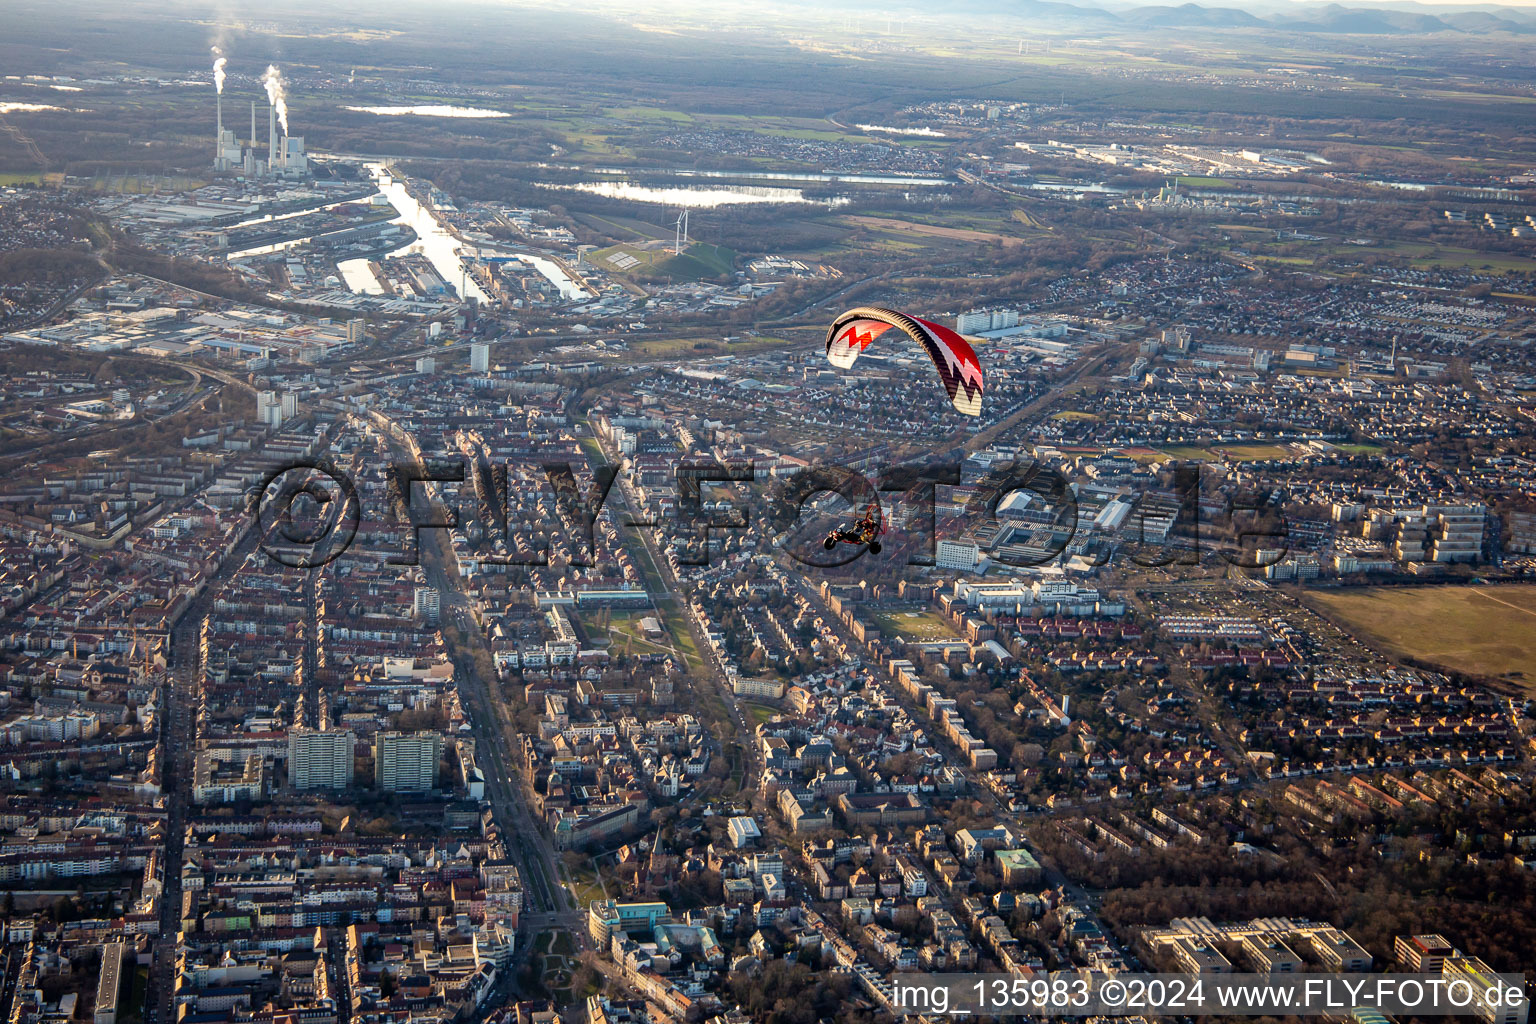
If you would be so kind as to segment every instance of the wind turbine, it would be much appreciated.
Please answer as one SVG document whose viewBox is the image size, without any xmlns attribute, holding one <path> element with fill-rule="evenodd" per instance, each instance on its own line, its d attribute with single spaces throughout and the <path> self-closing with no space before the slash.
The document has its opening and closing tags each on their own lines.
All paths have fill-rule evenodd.
<svg viewBox="0 0 1536 1024">
<path fill-rule="evenodd" d="M 678 216 L 676 223 L 675 242 L 675 254 L 682 255 L 683 247 L 687 242 L 688 222 L 688 209 L 683 209 Z"/>
</svg>

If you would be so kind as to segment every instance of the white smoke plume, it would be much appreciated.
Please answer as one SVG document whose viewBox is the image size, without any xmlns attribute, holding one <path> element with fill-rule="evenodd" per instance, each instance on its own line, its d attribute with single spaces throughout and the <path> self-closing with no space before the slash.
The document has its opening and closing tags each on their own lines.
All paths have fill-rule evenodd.
<svg viewBox="0 0 1536 1024">
<path fill-rule="evenodd" d="M 221 48 L 213 45 L 212 52 L 214 57 L 213 66 L 213 77 L 217 93 L 222 94 L 226 77 L 225 68 L 228 59 L 223 56 Z"/>
<path fill-rule="evenodd" d="M 269 65 L 263 77 L 263 83 L 270 102 L 276 112 L 281 129 L 284 136 L 289 135 L 288 110 L 286 100 L 286 87 L 279 69 L 274 65 Z"/>
</svg>

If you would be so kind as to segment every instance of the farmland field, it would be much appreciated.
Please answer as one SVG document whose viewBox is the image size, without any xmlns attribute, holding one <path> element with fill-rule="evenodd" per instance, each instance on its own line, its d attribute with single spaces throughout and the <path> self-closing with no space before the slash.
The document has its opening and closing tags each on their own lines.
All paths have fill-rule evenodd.
<svg viewBox="0 0 1536 1024">
<path fill-rule="evenodd" d="M 1527 585 L 1373 588 L 1332 592 L 1313 592 L 1309 597 L 1329 615 L 1364 636 L 1391 654 L 1416 658 L 1448 669 L 1465 670 L 1474 665 L 1480 674 L 1507 679 L 1536 695 L 1536 586 Z"/>
</svg>

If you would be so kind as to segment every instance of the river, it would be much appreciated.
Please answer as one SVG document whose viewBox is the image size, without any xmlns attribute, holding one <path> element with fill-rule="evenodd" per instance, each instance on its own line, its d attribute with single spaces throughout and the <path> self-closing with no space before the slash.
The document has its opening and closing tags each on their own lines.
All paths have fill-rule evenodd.
<svg viewBox="0 0 1536 1024">
<path fill-rule="evenodd" d="M 254 225 L 297 218 L 321 211 L 335 209 L 342 206 L 353 204 L 369 204 L 378 194 L 331 202 L 327 201 L 315 206 L 310 206 L 280 214 L 265 214 L 252 217 L 227 226 L 226 230 L 233 230 Z"/>
<path fill-rule="evenodd" d="M 368 164 L 367 169 L 379 186 L 380 190 L 400 215 L 394 222 L 410 226 L 417 234 L 416 240 L 387 254 L 385 258 L 402 256 L 418 250 L 443 279 L 455 288 L 464 288 L 465 298 L 474 298 L 484 305 L 489 305 L 489 298 L 472 277 L 467 274 L 460 254 L 512 257 L 533 267 L 557 289 L 563 299 L 574 300 L 589 297 L 587 290 L 565 273 L 559 265 L 550 259 L 520 252 L 490 248 L 478 249 L 462 242 L 450 232 L 434 213 L 410 194 L 403 181 L 396 179 L 380 164 Z M 338 267 L 348 287 L 356 293 L 383 294 L 384 289 L 369 270 L 366 259 L 342 261 Z"/>
<path fill-rule="evenodd" d="M 409 226 L 416 232 L 415 240 L 387 254 L 385 258 L 399 257 L 415 251 L 425 257 L 443 280 L 456 290 L 462 289 L 462 298 L 473 298 L 483 305 L 489 305 L 489 297 L 466 272 L 459 252 L 466 247 L 451 233 L 435 214 L 409 193 L 404 182 L 391 176 L 381 164 L 367 164 L 367 169 L 374 178 L 380 190 L 399 215 L 394 222 Z M 370 294 L 383 294 L 384 290 L 367 268 L 367 259 L 341 261 L 337 266 L 350 289 Z"/>
<path fill-rule="evenodd" d="M 950 179 L 920 175 L 897 175 L 844 172 L 797 172 L 708 170 L 689 168 L 678 168 L 659 170 L 607 167 L 594 167 L 590 171 L 601 174 L 690 177 L 815 183 L 819 182 L 832 183 L 886 185 L 901 185 L 919 187 L 936 187 L 954 184 Z M 573 165 L 553 165 L 568 170 L 587 170 Z"/>
</svg>

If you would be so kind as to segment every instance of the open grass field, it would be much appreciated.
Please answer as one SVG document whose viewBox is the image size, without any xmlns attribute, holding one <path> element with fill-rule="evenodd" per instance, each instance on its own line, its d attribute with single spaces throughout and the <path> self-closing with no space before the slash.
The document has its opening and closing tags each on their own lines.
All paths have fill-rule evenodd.
<svg viewBox="0 0 1536 1024">
<path fill-rule="evenodd" d="M 685 625 L 680 620 L 681 613 L 674 610 L 673 615 L 664 617 L 663 624 L 677 646 L 689 668 L 696 672 L 704 672 L 705 662 Z"/>
<path fill-rule="evenodd" d="M 748 713 L 754 725 L 765 723 L 781 712 L 772 707 L 747 701 L 743 701 L 741 705 Z"/>
<path fill-rule="evenodd" d="M 1332 592 L 1311 591 L 1309 598 L 1326 613 L 1393 655 L 1411 657 L 1457 671 L 1504 679 L 1521 686 L 1529 694 L 1536 694 L 1536 586 L 1515 584 L 1491 586 L 1455 586 L 1372 588 Z"/>
<path fill-rule="evenodd" d="M 582 908 L 586 909 L 592 901 L 607 898 L 607 891 L 593 861 L 570 870 L 570 888 Z"/>
<path fill-rule="evenodd" d="M 111 193 L 145 195 L 161 193 L 177 193 L 195 190 L 207 184 L 205 180 L 184 176 L 97 175 L 85 186 L 91 190 Z"/>
<path fill-rule="evenodd" d="M 1273 459 L 1284 459 L 1292 457 L 1295 453 L 1285 446 L 1277 445 L 1251 444 L 1224 446 L 1214 449 L 1219 456 L 1237 462 L 1243 462 Z"/>
<path fill-rule="evenodd" d="M 648 616 L 660 617 L 651 609 L 596 609 L 579 613 L 577 617 L 587 635 L 589 643 L 599 647 L 605 647 L 613 654 L 673 654 L 665 634 L 654 640 L 647 637 L 641 628 L 640 620 Z"/>
<path fill-rule="evenodd" d="M 1292 266 L 1312 266 L 1316 261 L 1307 257 L 1293 256 L 1281 256 L 1258 253 L 1249 255 L 1249 259 Z"/>
<path fill-rule="evenodd" d="M 1180 460 L 1246 462 L 1273 459 L 1284 459 L 1292 457 L 1295 453 L 1283 446 L 1259 444 L 1234 444 L 1210 448 L 1188 445 L 1174 445 L 1159 449 L 1166 456 Z"/>
<path fill-rule="evenodd" d="M 659 338 L 631 343 L 631 352 L 649 357 L 666 357 L 686 355 L 700 350 L 696 348 L 702 341 L 697 338 Z"/>
<path fill-rule="evenodd" d="M 905 233 L 925 235 L 957 241 L 980 242 L 994 241 L 1009 245 L 1021 244 L 1021 239 L 997 233 L 921 223 L 914 221 L 868 216 L 847 216 L 845 220 L 852 223 L 900 234 Z"/>
<path fill-rule="evenodd" d="M 1480 253 L 1468 250 L 1446 248 L 1438 251 L 1432 256 L 1412 260 L 1413 269 L 1431 269 L 1441 267 L 1464 268 L 1502 273 L 1512 270 L 1523 274 L 1536 270 L 1536 259 L 1525 258 L 1511 254 Z"/>
<path fill-rule="evenodd" d="M 608 108 L 603 112 L 608 116 L 619 119 L 641 121 L 659 121 L 680 124 L 692 123 L 694 119 L 692 115 L 678 110 L 671 110 L 648 106 L 616 106 Z"/>
<path fill-rule="evenodd" d="M 677 276 L 714 277 L 729 275 L 733 270 L 737 253 L 724 246 L 702 243 L 695 243 L 687 248 L 682 254 L 663 261 L 658 266 L 659 271 Z"/>
<path fill-rule="evenodd" d="M 925 612 L 906 612 L 876 613 L 873 617 L 883 634 L 889 638 L 900 636 L 917 641 L 947 640 L 955 638 L 956 634 L 936 613 Z"/>
<path fill-rule="evenodd" d="M 672 230 L 635 218 L 611 215 L 603 216 L 587 213 L 575 214 L 576 219 L 599 231 L 614 237 L 629 235 L 645 241 L 670 239 L 674 237 Z"/>
<path fill-rule="evenodd" d="M 1160 462 L 1165 458 L 1164 453 L 1154 449 L 1143 447 L 1121 449 L 1119 453 L 1134 460 L 1140 465 L 1148 465 Z"/>
<path fill-rule="evenodd" d="M 46 184 L 58 186 L 63 184 L 63 173 L 52 173 L 0 172 L 0 186 L 11 186 L 27 184 Z"/>
<path fill-rule="evenodd" d="M 1179 460 L 1212 461 L 1217 457 L 1208 449 L 1190 445 L 1172 445 L 1158 449 L 1161 455 Z"/>
<path fill-rule="evenodd" d="M 622 244 L 592 252 L 588 258 L 592 264 L 617 275 L 664 275 L 683 280 L 711 279 L 729 275 L 734 267 L 736 253 L 727 247 L 696 242 L 680 254 L 673 253 L 670 248 L 647 248 L 634 245 Z"/>
</svg>

